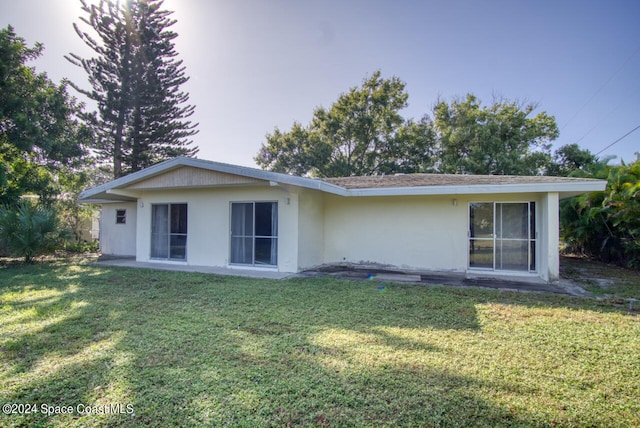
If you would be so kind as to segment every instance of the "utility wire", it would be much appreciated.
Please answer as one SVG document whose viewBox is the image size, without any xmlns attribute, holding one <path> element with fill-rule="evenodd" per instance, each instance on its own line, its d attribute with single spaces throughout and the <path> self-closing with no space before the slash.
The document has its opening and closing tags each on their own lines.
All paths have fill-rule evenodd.
<svg viewBox="0 0 640 428">
<path fill-rule="evenodd" d="M 595 154 L 596 156 L 608 149 L 620 141 L 625 138 L 632 133 L 639 129 L 640 129 L 640 124 L 633 129 L 607 146 L 606 147 Z"/>
<path fill-rule="evenodd" d="M 583 135 L 574 142 L 574 144 L 577 144 L 585 138 L 594 130 L 598 127 L 615 112 L 619 110 L 624 104 L 621 102 L 611 110 L 605 115 L 600 117 L 600 119 Z M 629 95 L 636 95 L 636 93 L 640 92 L 640 86 L 638 89 Z"/>
<path fill-rule="evenodd" d="M 576 112 L 561 128 L 562 130 L 566 128 L 578 115 L 603 89 L 606 86 L 614 79 L 627 64 L 640 50 L 640 46 L 639 46 L 612 75 L 597 89 L 594 93 Z"/>
</svg>

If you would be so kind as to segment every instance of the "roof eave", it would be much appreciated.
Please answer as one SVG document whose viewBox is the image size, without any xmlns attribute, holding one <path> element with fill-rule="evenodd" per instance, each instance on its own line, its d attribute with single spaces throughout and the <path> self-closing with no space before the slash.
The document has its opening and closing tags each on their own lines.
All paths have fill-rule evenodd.
<svg viewBox="0 0 640 428">
<path fill-rule="evenodd" d="M 79 199 L 77 203 L 84 204 L 98 204 L 121 203 L 125 203 L 136 202 L 136 199 L 128 199 L 124 198 L 116 199 L 111 199 L 96 197 L 92 198 L 87 198 Z"/>
<path fill-rule="evenodd" d="M 569 197 L 573 195 L 605 190 L 606 181 L 587 181 L 583 182 L 561 183 L 538 183 L 516 184 L 472 185 L 417 186 L 413 187 L 347 189 L 347 196 L 359 197 L 368 196 L 402 196 L 425 195 L 459 195 L 519 193 L 557 193 L 570 195 Z"/>
<path fill-rule="evenodd" d="M 336 195 L 352 197 L 377 196 L 443 195 L 483 194 L 488 193 L 500 194 L 509 193 L 537 193 L 558 192 L 562 198 L 595 191 L 601 191 L 605 189 L 606 181 L 594 180 L 569 182 L 502 184 L 425 186 L 397 187 L 361 188 L 348 189 L 338 185 L 319 179 L 295 176 L 247 167 L 185 157 L 178 157 L 163 162 L 80 193 L 79 198 L 80 203 L 97 203 L 88 201 L 103 200 L 113 202 L 117 199 L 124 201 L 135 200 L 134 194 L 119 198 L 111 198 L 105 195 L 121 193 L 127 186 L 180 167 L 187 166 L 243 176 L 261 180 L 315 190 Z"/>
<path fill-rule="evenodd" d="M 346 190 L 339 186 L 317 179 L 295 176 L 252 168 L 198 159 L 182 157 L 178 157 L 160 163 L 85 191 L 78 196 L 80 201 L 95 199 L 98 195 L 111 192 L 115 189 L 123 189 L 132 184 L 180 167 L 186 166 L 248 177 L 266 181 L 292 185 L 296 186 L 344 196 Z"/>
</svg>

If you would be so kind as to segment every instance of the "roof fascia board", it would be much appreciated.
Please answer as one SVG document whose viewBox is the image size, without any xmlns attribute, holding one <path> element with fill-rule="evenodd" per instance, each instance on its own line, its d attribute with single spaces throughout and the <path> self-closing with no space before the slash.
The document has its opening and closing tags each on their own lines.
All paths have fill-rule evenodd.
<svg viewBox="0 0 640 428">
<path fill-rule="evenodd" d="M 84 204 L 101 204 L 122 203 L 135 203 L 136 201 L 137 200 L 125 199 L 115 199 L 93 198 L 87 198 L 89 199 L 84 199 L 79 201 L 79 203 Z"/>
<path fill-rule="evenodd" d="M 427 186 L 417 187 L 382 188 L 348 189 L 346 196 L 358 197 L 363 196 L 391 196 L 434 195 L 450 195 L 479 194 L 522 193 L 573 192 L 584 193 L 604 190 L 606 183 L 605 181 L 590 181 L 588 182 L 556 183 L 501 184 L 486 185 Z"/>
</svg>

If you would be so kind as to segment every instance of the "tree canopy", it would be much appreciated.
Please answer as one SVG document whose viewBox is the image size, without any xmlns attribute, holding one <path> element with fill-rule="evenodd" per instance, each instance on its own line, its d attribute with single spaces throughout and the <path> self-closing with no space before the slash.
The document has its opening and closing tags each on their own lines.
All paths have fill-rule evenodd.
<svg viewBox="0 0 640 428">
<path fill-rule="evenodd" d="M 570 159 L 577 162 L 588 162 L 587 158 L 580 160 L 577 156 L 586 154 L 567 148 L 556 153 L 556 159 L 551 156 L 551 142 L 558 137 L 558 129 L 554 117 L 542 111 L 533 116 L 537 105 L 505 99 L 497 100 L 490 106 L 485 106 L 471 93 L 461 100 L 438 101 L 430 113 L 417 120 L 403 118 L 400 113 L 409 103 L 405 83 L 396 77 L 385 80 L 377 70 L 371 77 L 365 79 L 360 87 L 355 87 L 340 95 L 330 108 L 319 107 L 315 110 L 310 124 L 305 126 L 295 121 L 290 131 L 284 132 L 277 128 L 266 139 L 255 159 L 262 168 L 299 175 L 332 176 L 370 175 L 385 173 L 402 173 L 423 172 L 477 174 L 539 175 L 552 171 L 556 174 L 567 173 L 571 168 Z M 556 160 L 567 163 L 557 167 L 551 167 Z"/>
<path fill-rule="evenodd" d="M 560 135 L 554 117 L 542 112 L 533 117 L 529 117 L 536 108 L 535 104 L 520 105 L 517 101 L 505 100 L 498 100 L 488 107 L 483 106 L 475 96 L 468 94 L 464 100 L 449 103 L 442 101 L 434 106 L 432 127 L 436 137 L 439 155 L 436 167 L 437 172 L 450 173 L 503 175 L 541 175 L 551 161 L 550 143 Z"/>
<path fill-rule="evenodd" d="M 59 174 L 62 168 L 71 167 L 86 154 L 86 147 L 91 139 L 91 132 L 78 121 L 77 117 L 81 110 L 81 105 L 68 94 L 66 82 L 56 85 L 43 73 L 36 72 L 35 68 L 27 65 L 28 61 L 38 58 L 43 52 L 43 45 L 38 43 L 33 47 L 28 47 L 23 39 L 17 35 L 12 27 L 0 29 L 0 204 L 14 205 L 23 194 L 36 194 L 45 200 L 57 192 L 54 183 L 54 174 Z"/>
<path fill-rule="evenodd" d="M 337 100 L 330 108 L 318 107 L 314 112 L 311 123 L 306 127 L 296 121 L 289 132 L 282 132 L 278 128 L 266 136 L 267 143 L 263 144 L 255 159 L 262 168 L 300 175 L 331 176 L 370 175 L 382 173 L 418 172 L 422 165 L 429 162 L 430 150 L 429 130 L 425 122 L 406 121 L 398 112 L 407 106 L 408 95 L 405 91 L 405 83 L 396 77 L 383 79 L 379 70 L 364 80 L 361 87 L 355 87 L 340 95 Z"/>
<path fill-rule="evenodd" d="M 547 169 L 546 175 L 557 176 L 568 176 L 579 171 L 584 172 L 589 172 L 601 161 L 587 149 L 581 149 L 576 143 L 563 146 L 556 150 L 552 161 Z M 604 165 L 608 161 L 604 159 Z"/>
<path fill-rule="evenodd" d="M 73 87 L 97 103 L 98 113 L 84 117 L 98 135 L 94 148 L 100 160 L 112 162 L 114 178 L 142 169 L 160 161 L 177 156 L 194 156 L 198 149 L 189 138 L 197 133 L 197 125 L 188 120 L 195 110 L 195 106 L 187 104 L 190 95 L 179 88 L 188 81 L 182 61 L 178 59 L 173 40 L 178 36 L 169 28 L 177 22 L 169 17 L 173 13 L 162 9 L 162 0 L 127 0 L 115 3 L 105 0 L 93 5 L 81 0 L 82 10 L 86 15 L 80 20 L 94 31 L 97 38 L 75 25 L 76 33 L 95 54 L 90 58 L 83 58 L 75 54 L 70 54 L 67 59 L 85 70 L 92 90 L 85 90 L 75 83 Z"/>
</svg>

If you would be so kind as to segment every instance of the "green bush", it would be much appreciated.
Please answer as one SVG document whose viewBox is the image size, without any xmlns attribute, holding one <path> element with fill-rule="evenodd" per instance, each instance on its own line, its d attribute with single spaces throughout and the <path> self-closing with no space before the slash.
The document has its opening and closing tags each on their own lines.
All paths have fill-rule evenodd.
<svg viewBox="0 0 640 428">
<path fill-rule="evenodd" d="M 34 257 L 50 252 L 60 245 L 64 238 L 64 233 L 59 230 L 56 212 L 53 208 L 37 204 L 27 200 L 23 200 L 14 206 L 0 208 L 0 239 L 5 242 L 10 256 L 23 257 L 26 263 L 32 262 Z"/>
<path fill-rule="evenodd" d="M 96 253 L 99 249 L 99 242 L 88 242 L 80 241 L 76 242 L 70 241 L 66 241 L 64 247 L 65 251 L 73 253 Z"/>
<path fill-rule="evenodd" d="M 608 262 L 613 262 L 627 267 L 640 268 L 640 159 L 629 165 L 611 166 L 602 164 L 592 173 L 593 178 L 607 179 L 608 183 L 604 192 L 599 192 L 581 196 L 565 201 L 561 204 L 561 237 L 569 251 L 580 253 Z"/>
</svg>

